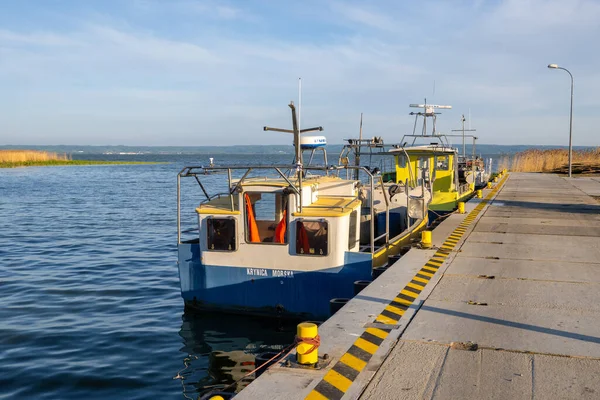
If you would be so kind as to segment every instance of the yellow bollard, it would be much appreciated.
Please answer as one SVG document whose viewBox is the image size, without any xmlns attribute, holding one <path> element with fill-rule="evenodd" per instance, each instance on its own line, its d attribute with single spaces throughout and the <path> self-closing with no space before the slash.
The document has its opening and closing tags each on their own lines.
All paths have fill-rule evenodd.
<svg viewBox="0 0 600 400">
<path fill-rule="evenodd" d="M 225 400 L 222 396 L 218 395 L 217 395 L 210 397 L 210 399 L 208 400 Z"/>
<path fill-rule="evenodd" d="M 482 190 L 480 188 L 479 191 L 478 189 L 476 193 L 477 197 L 477 198 L 481 199 L 483 196 Z"/>
<path fill-rule="evenodd" d="M 495 177 L 493 181 L 495 182 L 493 183 L 497 183 L 498 181 L 498 177 Z"/>
<path fill-rule="evenodd" d="M 296 348 L 297 355 L 296 357 L 298 364 L 309 365 L 316 364 L 318 361 L 318 348 L 320 339 L 318 333 L 318 328 L 316 324 L 308 322 L 304 322 L 297 325 L 297 339 L 299 343 Z"/>
<path fill-rule="evenodd" d="M 490 189 L 492 188 L 492 182 L 488 182 L 487 184 L 487 188 Z"/>
<path fill-rule="evenodd" d="M 463 202 L 458 202 L 458 211 L 460 214 L 464 214 L 465 212 L 465 203 Z"/>
<path fill-rule="evenodd" d="M 430 248 L 432 244 L 432 232 L 427 230 L 425 230 L 421 232 L 421 242 L 422 248 Z"/>
</svg>

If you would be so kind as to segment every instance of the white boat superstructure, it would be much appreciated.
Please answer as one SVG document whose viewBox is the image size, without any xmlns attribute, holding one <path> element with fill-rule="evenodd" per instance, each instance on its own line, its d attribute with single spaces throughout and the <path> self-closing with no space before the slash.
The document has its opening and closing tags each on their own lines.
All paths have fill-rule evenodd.
<svg viewBox="0 0 600 400">
<path fill-rule="evenodd" d="M 265 127 L 265 130 L 293 133 L 296 152 L 292 165 L 248 166 L 233 165 L 209 168 L 224 173 L 211 178 L 227 176 L 226 192 L 210 195 L 202 181 L 207 168 L 191 166 L 183 168 L 178 177 L 178 222 L 179 266 L 182 295 L 187 306 L 264 315 L 289 315 L 316 318 L 327 317 L 331 298 L 352 297 L 354 281 L 371 279 L 372 268 L 388 263 L 388 257 L 398 254 L 402 246 L 410 243 L 411 236 L 427 225 L 427 208 L 432 195 L 425 185 L 386 183 L 380 175 L 366 168 L 348 165 L 327 165 L 324 136 L 302 137 L 303 132 L 322 131 L 321 127 L 302 130 L 297 129 L 295 106 L 291 103 L 293 130 Z M 197 227 L 192 230 L 181 230 L 181 178 L 194 177 L 205 197 L 196 207 Z M 321 150 L 324 162 L 319 162 L 315 156 Z M 304 152 L 310 152 L 310 160 L 304 164 Z"/>
</svg>

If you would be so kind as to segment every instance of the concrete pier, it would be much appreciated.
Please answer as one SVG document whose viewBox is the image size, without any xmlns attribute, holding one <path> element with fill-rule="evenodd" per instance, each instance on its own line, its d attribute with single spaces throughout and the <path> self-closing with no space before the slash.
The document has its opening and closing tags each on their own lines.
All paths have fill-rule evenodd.
<svg viewBox="0 0 600 400">
<path fill-rule="evenodd" d="M 413 249 L 324 324 L 320 328 L 322 345 L 319 352 L 328 354 L 329 364 L 319 371 L 286 367 L 283 363 L 271 368 L 236 397 L 242 399 L 362 398 L 371 399 L 600 399 L 600 201 L 600 178 L 565 178 L 554 175 L 513 173 L 494 189 L 485 191 L 483 200 L 472 199 L 467 205 L 467 214 L 453 214 L 433 231 L 434 250 Z"/>
</svg>

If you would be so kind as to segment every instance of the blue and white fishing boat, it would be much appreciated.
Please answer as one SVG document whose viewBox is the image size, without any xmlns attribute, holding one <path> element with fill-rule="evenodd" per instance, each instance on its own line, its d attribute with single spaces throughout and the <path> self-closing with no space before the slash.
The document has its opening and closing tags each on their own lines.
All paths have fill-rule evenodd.
<svg viewBox="0 0 600 400">
<path fill-rule="evenodd" d="M 301 136 L 323 128 L 298 129 L 295 105 L 291 102 L 293 129 L 263 128 L 294 135 L 295 154 L 293 163 L 288 165 L 234 165 L 214 167 L 186 166 L 178 175 L 178 262 L 181 291 L 186 307 L 249 314 L 322 320 L 329 317 L 331 299 L 353 297 L 355 281 L 372 279 L 373 268 L 384 265 L 421 229 L 427 225 L 427 208 L 431 198 L 431 188 L 423 183 L 419 186 L 384 182 L 381 176 L 364 167 L 348 165 L 328 165 L 324 136 Z M 194 210 L 197 218 L 192 229 L 183 229 L 182 225 L 191 226 L 182 220 L 182 179 L 191 177 L 197 181 L 202 200 L 196 200 Z M 207 169 L 226 172 L 220 175 L 210 175 L 210 179 L 223 178 L 224 193 L 210 194 L 205 183 Z M 310 151 L 310 160 L 304 164 L 304 154 Z M 318 152 L 323 154 L 322 162 L 316 161 Z"/>
</svg>

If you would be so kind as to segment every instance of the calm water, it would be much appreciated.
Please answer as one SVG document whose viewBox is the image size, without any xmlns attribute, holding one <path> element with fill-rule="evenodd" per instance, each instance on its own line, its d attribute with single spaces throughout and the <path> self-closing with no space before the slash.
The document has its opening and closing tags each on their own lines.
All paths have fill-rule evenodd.
<svg viewBox="0 0 600 400">
<path fill-rule="evenodd" d="M 202 388 L 239 378 L 252 366 L 239 367 L 240 362 L 252 362 L 254 353 L 281 348 L 293 339 L 293 327 L 280 327 L 277 322 L 218 315 L 185 315 L 179 292 L 176 257 L 176 175 L 184 164 L 199 158 L 164 156 L 171 164 L 150 165 L 62 167 L 0 169 L 0 333 L 0 399 L 35 398 L 43 399 L 170 398 L 197 398 Z M 189 207 L 200 199 L 191 197 L 185 204 Z"/>
</svg>

